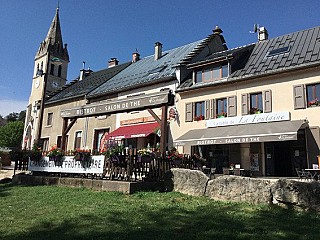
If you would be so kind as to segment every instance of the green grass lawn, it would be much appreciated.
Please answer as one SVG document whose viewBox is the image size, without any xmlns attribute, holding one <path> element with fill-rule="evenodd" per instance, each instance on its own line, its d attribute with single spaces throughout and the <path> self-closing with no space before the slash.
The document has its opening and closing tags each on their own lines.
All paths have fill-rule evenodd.
<svg viewBox="0 0 320 240">
<path fill-rule="evenodd" d="M 241 203 L 220 202 L 211 200 L 205 197 L 192 197 L 177 193 L 166 193 L 142 192 L 131 195 L 124 195 L 119 193 L 97 192 L 81 188 L 71 188 L 52 186 L 13 186 L 9 184 L 0 184 L 0 239 L 10 240 L 15 239 L 56 239 L 60 240 L 69 239 L 185 239 L 257 239 L 261 240 L 268 239 L 288 239 L 292 240 L 303 239 L 320 239 L 320 214 L 300 212 L 267 205 L 252 205 Z"/>
</svg>

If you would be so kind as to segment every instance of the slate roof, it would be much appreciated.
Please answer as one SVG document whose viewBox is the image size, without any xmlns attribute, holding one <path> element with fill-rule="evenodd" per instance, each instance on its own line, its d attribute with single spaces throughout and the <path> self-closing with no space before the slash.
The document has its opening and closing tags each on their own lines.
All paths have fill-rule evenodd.
<svg viewBox="0 0 320 240">
<path fill-rule="evenodd" d="M 231 54 L 237 58 L 232 60 L 231 61 L 231 73 L 228 78 L 223 79 L 212 82 L 209 82 L 194 84 L 192 79 L 189 79 L 183 83 L 178 87 L 178 91 L 195 88 L 214 85 L 236 80 L 252 78 L 259 76 L 284 72 L 317 65 L 320 65 L 320 27 L 315 27 L 313 28 L 304 30 L 288 34 L 278 37 L 241 47 L 212 54 L 205 59 L 196 63 L 193 63 L 192 66 L 209 62 Z"/>
<path fill-rule="evenodd" d="M 145 85 L 152 84 L 162 81 L 176 78 L 175 73 L 175 67 L 180 64 L 186 64 L 203 49 L 206 44 L 217 35 L 211 34 L 206 38 L 180 47 L 170 50 L 162 52 L 162 56 L 159 60 L 154 60 L 154 55 L 143 58 L 136 62 L 132 64 L 111 79 L 89 93 L 87 97 L 90 98 L 96 97 L 110 93 L 114 93 L 128 90 L 137 87 Z"/>
<path fill-rule="evenodd" d="M 128 62 L 130 63 L 126 63 L 118 65 L 113 67 L 98 71 L 92 73 L 81 81 L 77 80 L 75 80 L 71 83 L 64 88 L 66 89 L 64 89 L 53 96 L 47 100 L 46 99 L 46 104 L 49 103 L 53 103 L 73 99 L 84 96 L 97 87 L 107 81 L 115 75 L 130 65 L 132 63 Z"/>
<path fill-rule="evenodd" d="M 255 44 L 251 44 L 249 45 L 243 46 L 223 51 L 214 53 L 208 56 L 202 60 L 192 64 L 189 64 L 188 67 L 191 67 L 199 65 L 204 65 L 213 63 L 218 60 L 223 59 L 229 58 L 231 73 L 243 68 L 244 67 L 254 48 Z M 206 82 L 198 83 L 195 85 L 192 78 L 188 79 L 180 85 L 178 91 L 183 89 L 192 87 L 194 84 L 194 87 L 201 87 L 214 84 L 215 83 L 219 82 L 220 81 L 210 82 Z"/>
<path fill-rule="evenodd" d="M 314 28 L 308 29 L 289 34 L 263 41 L 257 43 L 249 59 L 244 68 L 233 73 L 230 77 L 234 79 L 245 78 L 291 70 L 298 68 L 311 66 L 316 64 L 320 64 L 320 27 L 316 27 Z M 268 54 L 274 52 L 276 53 L 282 50 L 286 50 L 279 54 Z"/>
</svg>

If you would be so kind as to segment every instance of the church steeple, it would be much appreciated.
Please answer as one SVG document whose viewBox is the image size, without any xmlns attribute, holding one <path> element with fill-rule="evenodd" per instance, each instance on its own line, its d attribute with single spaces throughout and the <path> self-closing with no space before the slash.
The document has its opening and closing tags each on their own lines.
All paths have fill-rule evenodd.
<svg viewBox="0 0 320 240">
<path fill-rule="evenodd" d="M 41 56 L 46 53 L 50 51 L 51 55 L 62 59 L 69 62 L 69 57 L 67 48 L 67 44 L 63 45 L 62 35 L 61 30 L 59 15 L 59 5 L 56 10 L 56 13 L 53 19 L 46 37 L 44 41 L 40 43 L 40 46 L 36 55 L 36 58 Z"/>
</svg>

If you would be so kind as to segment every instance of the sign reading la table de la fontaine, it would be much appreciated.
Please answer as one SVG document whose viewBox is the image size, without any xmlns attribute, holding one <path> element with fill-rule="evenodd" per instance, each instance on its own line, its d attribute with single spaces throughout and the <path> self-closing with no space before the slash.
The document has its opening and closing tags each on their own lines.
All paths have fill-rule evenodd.
<svg viewBox="0 0 320 240">
<path fill-rule="evenodd" d="M 76 161 L 73 156 L 67 156 L 63 157 L 62 162 L 61 164 L 56 164 L 55 161 L 51 161 L 50 162 L 49 157 L 42 157 L 40 161 L 35 161 L 29 160 L 28 169 L 28 170 L 33 171 L 55 172 L 58 173 L 79 173 L 102 174 L 103 172 L 104 162 L 105 156 L 103 155 L 100 155 L 96 156 L 92 156 L 89 164 L 82 164 L 81 161 Z"/>
<path fill-rule="evenodd" d="M 101 103 L 94 103 L 69 109 L 61 110 L 61 117 L 66 118 L 79 117 L 90 116 L 115 113 L 118 112 L 128 112 L 133 110 L 142 109 L 148 107 L 156 107 L 162 104 L 169 103 L 171 100 L 172 95 L 171 92 L 157 92 L 159 93 L 148 94 L 137 96 L 129 97 L 125 99 L 116 99 L 108 101 Z"/>
<path fill-rule="evenodd" d="M 208 120 L 206 122 L 206 127 L 214 127 L 229 126 L 245 124 L 261 123 L 270 122 L 285 121 L 290 120 L 290 113 L 288 112 L 274 112 L 272 113 L 265 113 L 248 115 L 233 117 L 219 118 Z"/>
</svg>

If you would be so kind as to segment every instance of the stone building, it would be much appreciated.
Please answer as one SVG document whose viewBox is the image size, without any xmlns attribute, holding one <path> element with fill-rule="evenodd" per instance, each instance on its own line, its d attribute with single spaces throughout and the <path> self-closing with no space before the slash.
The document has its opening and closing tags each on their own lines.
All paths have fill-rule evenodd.
<svg viewBox="0 0 320 240">
<path fill-rule="evenodd" d="M 155 43 L 153 56 L 141 57 L 138 52 L 133 52 L 131 61 L 120 65 L 118 60 L 113 58 L 109 61 L 108 68 L 96 72 L 83 68 L 79 77 L 65 85 L 59 83 L 56 91 L 52 91 L 51 78 L 56 76 L 46 69 L 41 68 L 42 72 L 41 76 L 35 75 L 34 81 L 39 77 L 41 83 L 46 86 L 46 94 L 37 96 L 32 90 L 27 114 L 31 117 L 26 121 L 25 140 L 23 147 L 30 148 L 36 140 L 45 150 L 56 144 L 65 150 L 72 150 L 78 148 L 85 148 L 98 151 L 102 144 L 102 140 L 111 139 L 120 141 L 129 148 L 161 147 L 163 152 L 172 145 L 172 136 L 171 131 L 168 127 L 168 119 L 175 117 L 175 109 L 174 93 L 177 87 L 190 77 L 191 72 L 185 65 L 199 60 L 210 54 L 226 49 L 224 40 L 217 27 L 207 38 L 169 50 L 164 51 L 161 42 Z M 65 83 L 66 70 L 63 65 L 68 63 L 68 59 L 62 60 L 62 56 L 51 52 L 51 48 L 47 48 L 43 53 L 50 56 L 47 65 L 53 68 L 57 62 L 64 70 L 62 76 Z M 53 43 L 58 46 L 62 40 L 59 18 L 58 9 L 49 30 L 49 34 L 54 33 L 60 38 Z M 52 43 L 53 37 L 48 35 L 45 41 Z M 39 124 L 31 125 L 36 120 Z M 38 60 L 34 62 L 37 69 Z M 59 61 L 54 61 L 57 57 Z"/>
<path fill-rule="evenodd" d="M 264 27 L 259 32 L 259 42 L 248 45 L 211 54 L 204 59 L 192 64 L 187 64 L 187 68 L 193 71 L 193 76 L 178 87 L 176 98 L 180 100 L 177 107 L 180 117 L 180 125 L 174 127 L 174 137 L 176 145 L 181 152 L 192 154 L 198 154 L 207 160 L 210 165 L 216 168 L 218 172 L 222 172 L 222 168 L 237 164 L 244 169 L 251 170 L 254 175 L 283 176 L 291 176 L 296 175 L 296 168 L 312 168 L 312 164 L 317 164 L 317 156 L 319 152 L 319 117 L 320 81 L 319 26 L 275 38 L 269 39 Z"/>
</svg>

